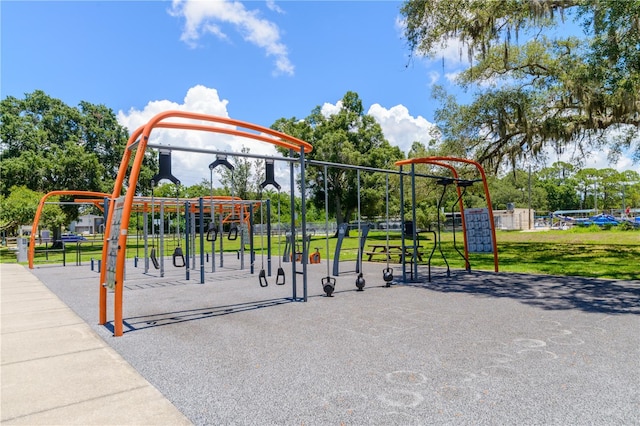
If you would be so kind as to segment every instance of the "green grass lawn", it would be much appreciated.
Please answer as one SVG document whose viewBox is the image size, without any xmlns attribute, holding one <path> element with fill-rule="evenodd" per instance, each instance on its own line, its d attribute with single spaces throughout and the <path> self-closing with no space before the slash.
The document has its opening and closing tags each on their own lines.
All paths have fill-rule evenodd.
<svg viewBox="0 0 640 426">
<path fill-rule="evenodd" d="M 575 229 L 566 231 L 559 230 L 528 232 L 497 232 L 499 270 L 508 272 L 579 276 L 631 280 L 640 280 L 640 231 Z M 441 249 L 451 268 L 464 269 L 464 261 L 453 247 L 453 233 L 442 232 Z M 355 260 L 358 246 L 357 231 L 352 231 L 351 236 L 343 241 L 340 260 Z M 494 271 L 493 254 L 470 254 L 471 269 Z M 101 243 L 90 244 L 84 243 L 80 245 L 80 261 L 84 264 L 101 257 Z M 62 264 L 62 254 L 58 252 L 48 253 L 49 261 L 45 259 L 44 247 L 37 246 L 36 264 L 49 263 Z M 316 235 L 311 238 L 310 253 L 318 247 L 323 261 L 327 258 L 325 237 Z M 127 257 L 144 256 L 143 242 L 132 238 L 127 248 Z M 370 231 L 366 244 L 386 244 L 386 233 L 382 231 Z M 3 246 L 0 250 L 0 262 L 16 262 L 16 257 L 14 252 Z M 256 262 L 262 261 L 261 241 L 266 245 L 266 237 L 256 234 L 255 238 Z M 69 244 L 66 256 L 67 264 L 74 265 L 77 260 L 76 244 Z M 225 251 L 234 252 L 240 249 L 240 239 L 233 241 L 225 239 L 223 243 Z M 165 242 L 165 255 L 170 256 L 177 245 L 177 239 L 168 236 Z M 277 257 L 277 253 L 285 248 L 284 238 L 279 242 L 275 236 L 272 240 L 272 256 Z M 433 240 L 425 240 L 421 242 L 425 263 L 433 245 Z M 431 265 L 436 266 L 446 266 L 439 249 L 434 252 Z M 337 238 L 329 238 L 329 258 L 333 259 Z M 391 234 L 390 244 L 400 244 L 399 234 Z M 456 235 L 457 246 L 462 252 L 462 236 L 459 231 Z M 210 252 L 211 242 L 205 242 L 205 251 Z M 198 240 L 195 251 L 200 252 Z M 219 242 L 215 244 L 218 251 Z M 184 240 L 181 244 L 184 250 Z"/>
</svg>

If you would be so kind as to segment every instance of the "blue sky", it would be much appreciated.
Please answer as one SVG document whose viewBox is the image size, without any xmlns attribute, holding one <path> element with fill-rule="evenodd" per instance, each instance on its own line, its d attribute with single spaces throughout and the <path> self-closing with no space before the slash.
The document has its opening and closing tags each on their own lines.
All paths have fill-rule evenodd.
<svg viewBox="0 0 640 426">
<path fill-rule="evenodd" d="M 1 76 L 0 95 L 20 97 L 37 89 L 74 106 L 82 100 L 111 107 L 118 115 L 118 120 L 132 130 L 161 110 L 177 108 L 226 116 L 266 126 L 283 117 L 305 118 L 319 104 L 330 112 L 347 91 L 358 92 L 366 111 L 377 118 L 390 142 L 406 150 L 414 140 L 428 141 L 436 105 L 430 96 L 432 84 L 437 83 L 454 90 L 449 78 L 465 66 L 455 45 L 443 51 L 436 60 L 411 58 L 399 24 L 399 1 L 190 1 L 48 1 L 44 2 L 3 0 L 0 4 L 1 22 Z M 156 142 L 239 150 L 242 143 L 254 152 L 266 149 L 248 143 L 166 132 L 158 135 Z M 209 157 L 197 159 L 191 154 L 175 155 L 174 172 L 184 167 L 183 183 L 190 184 L 208 176 Z M 622 161 L 615 168 L 640 170 Z M 592 165 L 606 167 L 601 158 L 595 158 Z"/>
</svg>

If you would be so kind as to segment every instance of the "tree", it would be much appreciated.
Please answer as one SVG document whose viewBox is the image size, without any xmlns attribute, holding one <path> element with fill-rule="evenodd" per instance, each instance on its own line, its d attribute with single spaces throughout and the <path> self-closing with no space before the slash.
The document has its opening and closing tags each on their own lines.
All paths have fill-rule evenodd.
<svg viewBox="0 0 640 426">
<path fill-rule="evenodd" d="M 7 198 L 0 195 L 0 222 L 4 223 L 3 230 L 12 230 L 15 232 L 20 225 L 32 225 L 39 202 L 44 194 L 29 189 L 25 186 L 15 186 L 10 189 L 10 194 Z M 47 204 L 43 209 L 41 219 L 41 226 L 54 230 L 54 234 L 58 228 L 68 223 L 65 215 L 59 205 L 51 204 Z M 58 201 L 58 197 L 51 197 L 48 201 L 53 202 Z"/>
<path fill-rule="evenodd" d="M 492 204 L 494 209 L 506 209 L 508 204 L 513 203 L 516 208 L 528 208 L 530 203 L 532 209 L 543 210 L 548 210 L 547 197 L 547 193 L 544 186 L 539 183 L 536 174 L 531 173 L 531 183 L 529 183 L 529 172 L 519 169 L 507 174 L 501 178 L 490 178 Z"/>
<path fill-rule="evenodd" d="M 622 193 L 621 202 L 621 208 L 625 210 L 628 208 L 640 208 L 640 173 L 628 170 L 622 173 L 621 189 Z"/>
<path fill-rule="evenodd" d="M 572 164 L 563 162 L 556 162 L 550 167 L 545 168 L 537 173 L 539 184 L 546 192 L 546 202 L 548 211 L 567 210 L 574 210 L 580 208 L 580 199 L 576 190 L 578 186 L 576 179 L 575 180 L 576 169 Z"/>
<path fill-rule="evenodd" d="M 636 159 L 640 159 L 638 131 L 640 124 L 640 2 L 612 0 L 515 1 L 455 0 L 446 1 L 408 0 L 401 9 L 406 25 L 405 35 L 411 49 L 419 54 L 432 55 L 453 38 L 462 42 L 473 65 L 459 75 L 458 82 L 463 88 L 476 90 L 471 103 L 463 106 L 440 89 L 434 93 L 442 106 L 435 115 L 444 136 L 445 144 L 453 151 L 472 155 L 490 169 L 496 170 L 505 161 L 515 164 L 520 159 L 538 157 L 549 148 L 562 152 L 571 144 L 576 144 L 579 158 L 592 149 L 608 145 L 613 158 L 629 148 L 633 151 Z M 569 19 L 580 23 L 584 31 L 583 37 L 569 35 L 552 37 L 550 31 Z"/>
<path fill-rule="evenodd" d="M 12 186 L 23 185 L 32 190 L 45 193 L 55 190 L 88 190 L 110 193 L 117 174 L 128 137 L 127 130 L 119 124 L 112 110 L 103 105 L 95 105 L 82 101 L 77 108 L 66 105 L 61 100 L 50 97 L 42 91 L 37 90 L 20 99 L 10 96 L 0 101 L 0 158 L 2 170 L 2 180 L 0 184 L 0 194 L 7 196 Z M 150 152 L 145 160 L 142 176 L 151 176 L 156 166 L 154 155 Z M 141 191 L 149 187 L 149 180 L 142 180 Z"/>
<path fill-rule="evenodd" d="M 326 116 L 320 106 L 315 107 L 309 116 L 302 120 L 280 118 L 271 127 L 276 130 L 295 136 L 312 144 L 315 149 L 305 159 L 386 169 L 394 169 L 393 163 L 404 157 L 400 149 L 391 145 L 384 137 L 381 127 L 372 116 L 364 114 L 362 102 L 355 92 L 347 92 L 339 103 L 339 112 Z M 310 167 L 306 169 L 307 186 L 311 202 L 318 208 L 325 208 L 325 179 L 327 183 L 329 204 L 328 209 L 330 215 L 335 215 L 338 224 L 353 220 L 358 205 L 357 190 L 357 172 L 351 169 L 328 166 L 326 177 L 323 167 Z M 361 215 L 372 217 L 383 213 L 385 198 L 379 191 L 385 184 L 385 174 L 362 172 L 360 178 Z"/>
<path fill-rule="evenodd" d="M 575 176 L 577 183 L 577 188 L 581 202 L 581 209 L 598 209 L 598 197 L 599 199 L 598 191 L 599 173 L 598 169 L 592 168 L 586 168 L 578 171 Z"/>
<path fill-rule="evenodd" d="M 245 200 L 260 198 L 262 190 L 260 184 L 264 176 L 264 164 L 257 160 L 252 162 L 249 158 L 240 156 L 230 156 L 229 162 L 235 169 L 231 170 L 223 166 L 219 166 L 213 171 L 218 174 L 221 183 L 224 187 L 227 194 Z M 246 155 L 250 152 L 249 148 L 242 146 L 241 153 Z"/>
</svg>

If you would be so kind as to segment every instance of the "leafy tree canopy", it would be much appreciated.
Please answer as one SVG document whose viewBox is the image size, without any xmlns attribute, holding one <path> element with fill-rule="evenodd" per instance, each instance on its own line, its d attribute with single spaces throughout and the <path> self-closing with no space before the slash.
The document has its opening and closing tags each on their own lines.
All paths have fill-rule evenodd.
<svg viewBox="0 0 640 426">
<path fill-rule="evenodd" d="M 86 190 L 108 192 L 112 190 L 128 137 L 127 129 L 119 124 L 112 110 L 103 105 L 96 105 L 83 101 L 76 107 L 71 107 L 37 89 L 21 99 L 10 96 L 0 101 L 0 142 L 2 177 L 0 184 L 0 194 L 8 195 L 11 187 L 21 184 L 32 190 L 46 193 L 55 190 Z M 147 169 L 154 168 L 153 153 L 145 164 Z M 142 175 L 150 174 L 147 170 Z"/>
<path fill-rule="evenodd" d="M 21 225 L 29 225 L 33 223 L 36 211 L 41 198 L 44 194 L 31 190 L 24 185 L 12 187 L 9 196 L 5 197 L 0 195 L 0 221 L 3 225 L 3 229 L 14 229 Z M 53 204 L 46 204 L 43 209 L 41 219 L 41 223 L 42 227 L 55 230 L 59 227 L 68 224 L 67 217 L 59 205 Z M 54 202 L 59 201 L 59 197 L 51 197 L 48 201 Z"/>
<path fill-rule="evenodd" d="M 640 0 L 560 0 L 556 1 L 522 0 L 407 0 L 401 9 L 406 25 L 405 34 L 411 49 L 419 54 L 434 55 L 441 47 L 456 39 L 465 46 L 472 65 L 458 76 L 458 82 L 463 88 L 475 90 L 471 104 L 462 105 L 439 88 L 434 95 L 443 103 L 436 116 L 444 135 L 447 150 L 458 155 L 473 156 L 494 171 L 505 161 L 515 164 L 522 158 L 540 158 L 548 147 L 560 152 L 575 144 L 579 158 L 592 149 L 608 146 L 612 160 L 626 150 L 631 150 L 636 160 L 640 160 L 640 147 L 638 136 L 640 121 Z M 569 35 L 561 27 L 570 21 L 579 22 L 584 32 L 580 35 Z"/>
<path fill-rule="evenodd" d="M 312 144 L 314 149 L 306 158 L 312 160 L 396 170 L 392 163 L 405 157 L 398 147 L 391 146 L 384 136 L 380 126 L 373 117 L 365 114 L 362 102 L 357 93 L 347 92 L 339 103 L 340 111 L 330 115 L 325 115 L 320 106 L 315 107 L 309 116 L 302 120 L 295 118 L 277 120 L 271 127 L 276 130 L 295 136 Z M 357 179 L 357 172 L 352 169 L 328 167 L 326 177 L 323 167 L 308 167 L 306 170 L 307 184 L 314 206 L 325 208 L 325 178 L 327 182 L 330 215 L 335 216 L 339 224 L 353 219 L 358 206 Z M 380 196 L 380 191 L 385 185 L 384 174 L 362 172 L 360 178 L 361 215 L 370 217 L 384 212 L 385 198 Z"/>
</svg>

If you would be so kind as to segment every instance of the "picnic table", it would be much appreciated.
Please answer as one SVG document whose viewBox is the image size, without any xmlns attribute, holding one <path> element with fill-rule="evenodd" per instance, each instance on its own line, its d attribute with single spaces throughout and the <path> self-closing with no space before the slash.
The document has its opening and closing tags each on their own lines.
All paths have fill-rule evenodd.
<svg viewBox="0 0 640 426">
<path fill-rule="evenodd" d="M 380 257 L 385 261 L 389 261 L 394 260 L 397 256 L 397 262 L 401 263 L 404 258 L 410 261 L 413 259 L 413 245 L 404 245 L 404 251 L 402 245 L 393 244 L 389 245 L 385 244 L 371 244 L 367 247 L 371 249 L 363 252 L 363 254 L 368 256 L 368 261 L 371 261 L 375 258 Z M 420 244 L 417 248 L 416 255 L 418 261 L 422 261 L 422 247 Z"/>
</svg>

